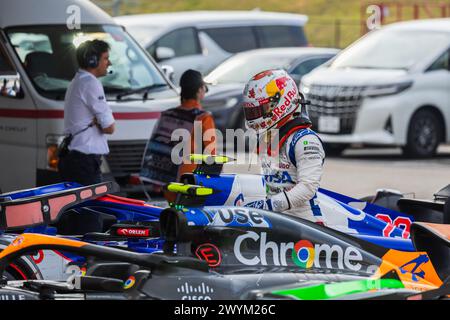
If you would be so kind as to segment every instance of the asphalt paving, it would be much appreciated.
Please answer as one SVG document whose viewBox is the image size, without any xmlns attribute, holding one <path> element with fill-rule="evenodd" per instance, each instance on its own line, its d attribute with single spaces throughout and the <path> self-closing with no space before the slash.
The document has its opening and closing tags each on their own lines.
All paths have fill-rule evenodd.
<svg viewBox="0 0 450 320">
<path fill-rule="evenodd" d="M 375 194 L 377 189 L 394 189 L 406 194 L 405 196 L 426 199 L 433 199 L 433 194 L 450 183 L 450 145 L 443 145 L 438 149 L 438 153 L 435 157 L 428 159 L 408 159 L 403 157 L 400 148 L 382 148 L 347 149 L 340 157 L 327 157 L 324 166 L 324 172 L 322 177 L 321 186 L 331 190 L 357 198 Z M 233 173 L 256 173 L 260 170 L 258 164 L 249 165 L 241 164 L 227 164 L 224 168 L 224 172 Z"/>
<path fill-rule="evenodd" d="M 322 187 L 355 197 L 362 197 L 373 194 L 379 188 L 395 189 L 408 194 L 408 197 L 427 199 L 433 199 L 433 194 L 450 183 L 450 145 L 445 145 L 438 148 L 438 153 L 434 158 L 426 159 L 405 159 L 401 154 L 401 149 L 347 149 L 341 157 L 327 158 L 322 179 Z"/>
</svg>

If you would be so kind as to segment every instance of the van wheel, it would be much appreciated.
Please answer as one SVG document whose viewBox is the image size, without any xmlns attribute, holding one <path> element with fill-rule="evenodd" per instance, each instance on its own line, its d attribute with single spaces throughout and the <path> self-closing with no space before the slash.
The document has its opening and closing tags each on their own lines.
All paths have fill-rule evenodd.
<svg viewBox="0 0 450 320">
<path fill-rule="evenodd" d="M 29 261 L 25 261 L 26 257 L 20 257 L 14 261 L 7 267 L 5 269 L 3 276 L 8 280 L 30 280 L 37 279 L 41 278 L 41 275 L 34 272 L 28 264 L 29 263 L 33 263 L 34 268 L 38 268 L 33 262 Z"/>
<path fill-rule="evenodd" d="M 425 110 L 420 110 L 414 114 L 409 124 L 407 140 L 407 145 L 403 147 L 403 154 L 408 157 L 425 158 L 431 157 L 435 154 L 441 140 L 441 136 L 442 132 L 441 123 L 437 115 L 430 111 L 423 109 Z"/>
<path fill-rule="evenodd" d="M 336 144 L 324 143 L 323 145 L 326 157 L 327 156 L 340 156 L 347 147 L 347 144 Z"/>
</svg>

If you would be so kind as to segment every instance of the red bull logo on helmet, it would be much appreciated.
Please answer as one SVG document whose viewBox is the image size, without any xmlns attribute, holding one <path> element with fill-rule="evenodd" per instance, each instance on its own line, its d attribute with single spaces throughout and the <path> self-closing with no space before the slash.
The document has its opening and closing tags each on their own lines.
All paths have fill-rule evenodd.
<svg viewBox="0 0 450 320">
<path fill-rule="evenodd" d="M 286 87 L 289 79 L 286 77 L 281 77 L 283 78 L 279 78 L 275 80 L 276 85 L 280 91 Z"/>
<path fill-rule="evenodd" d="M 289 91 L 288 91 L 287 95 L 282 105 L 275 108 L 274 108 L 273 112 L 272 121 L 276 121 L 280 117 L 284 115 L 284 111 L 289 108 L 293 100 L 296 96 L 297 95 L 297 91 L 296 87 L 294 87 Z"/>
<path fill-rule="evenodd" d="M 281 90 L 279 86 L 280 85 L 282 84 L 277 82 L 278 79 L 277 79 L 269 81 L 266 85 L 265 90 L 268 96 L 274 96 L 278 93 L 281 95 L 285 94 L 284 93 L 284 86 Z"/>
</svg>

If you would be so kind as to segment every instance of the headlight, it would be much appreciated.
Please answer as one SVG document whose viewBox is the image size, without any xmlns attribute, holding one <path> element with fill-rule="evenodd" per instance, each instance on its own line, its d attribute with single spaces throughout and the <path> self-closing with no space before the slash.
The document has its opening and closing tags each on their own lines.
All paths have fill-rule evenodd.
<svg viewBox="0 0 450 320">
<path fill-rule="evenodd" d="M 413 83 L 412 81 L 407 81 L 409 82 L 404 82 L 400 83 L 383 85 L 371 86 L 366 87 L 362 93 L 364 96 L 371 97 L 390 95 L 399 93 L 411 87 Z"/>
<path fill-rule="evenodd" d="M 299 91 L 304 94 L 306 95 L 307 94 L 310 92 L 310 86 L 307 85 L 302 82 L 301 82 L 299 87 Z"/>
</svg>

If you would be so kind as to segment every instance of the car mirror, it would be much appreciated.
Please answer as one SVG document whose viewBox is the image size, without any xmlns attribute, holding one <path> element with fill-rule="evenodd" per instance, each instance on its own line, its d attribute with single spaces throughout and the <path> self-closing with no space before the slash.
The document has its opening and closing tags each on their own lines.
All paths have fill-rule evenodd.
<svg viewBox="0 0 450 320">
<path fill-rule="evenodd" d="M 175 57 L 175 52 L 172 48 L 166 47 L 157 47 L 156 52 L 156 59 L 159 61 L 170 59 L 174 57 Z"/>
<path fill-rule="evenodd" d="M 162 65 L 161 68 L 168 79 L 173 83 L 174 83 L 174 68 L 172 66 L 168 65 Z"/>
<path fill-rule="evenodd" d="M 19 98 L 23 97 L 23 93 L 21 89 L 20 80 L 20 76 L 18 73 L 10 72 L 0 72 L 0 96 L 5 97 L 15 98 Z"/>
</svg>

